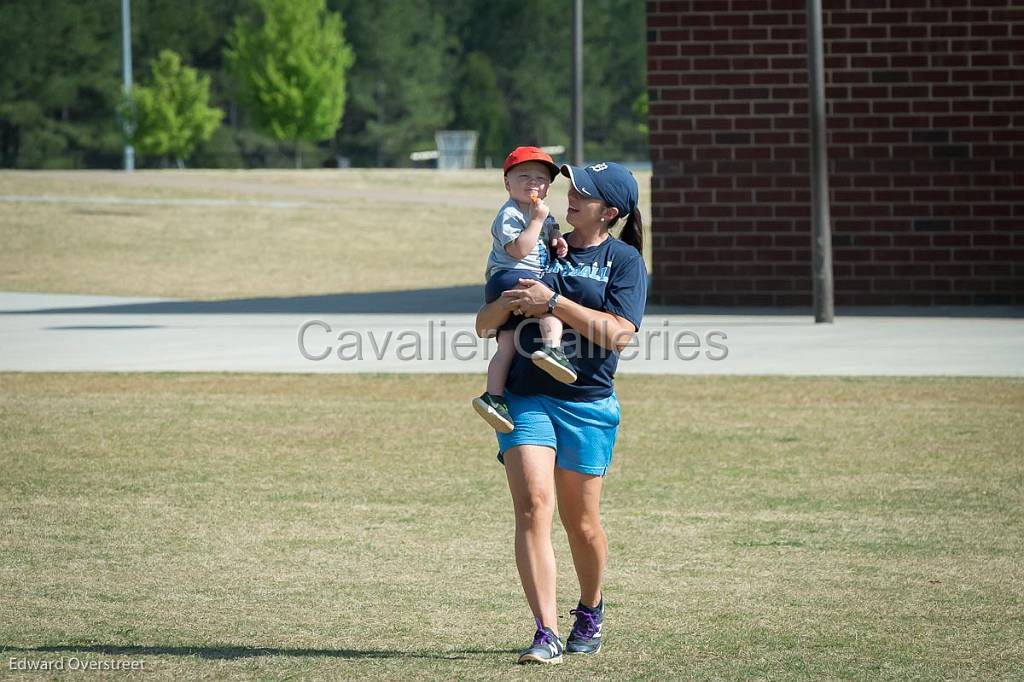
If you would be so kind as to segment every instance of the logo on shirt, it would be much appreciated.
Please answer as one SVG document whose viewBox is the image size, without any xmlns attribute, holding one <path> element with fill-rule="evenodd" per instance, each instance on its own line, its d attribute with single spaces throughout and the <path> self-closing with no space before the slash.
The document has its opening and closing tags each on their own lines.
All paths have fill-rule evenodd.
<svg viewBox="0 0 1024 682">
<path fill-rule="evenodd" d="M 591 264 L 580 264 L 574 265 L 565 261 L 560 260 L 553 263 L 548 272 L 560 274 L 567 277 L 584 277 L 593 280 L 608 283 L 612 262 L 608 260 L 604 267 L 600 267 L 596 261 Z"/>
</svg>

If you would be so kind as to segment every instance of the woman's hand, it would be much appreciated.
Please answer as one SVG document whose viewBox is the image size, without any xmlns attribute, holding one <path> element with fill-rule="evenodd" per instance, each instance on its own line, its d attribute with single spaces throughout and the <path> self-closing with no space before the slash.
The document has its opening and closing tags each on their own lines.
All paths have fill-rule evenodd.
<svg viewBox="0 0 1024 682">
<path fill-rule="evenodd" d="M 547 304 L 554 293 L 548 287 L 538 280 L 530 279 L 520 279 L 517 288 L 503 292 L 500 300 L 509 300 L 510 311 L 530 317 L 538 317 L 548 312 Z"/>
<path fill-rule="evenodd" d="M 604 348 L 621 352 L 635 336 L 636 328 L 628 319 L 615 314 L 585 307 L 564 296 L 558 299 L 558 305 L 554 314 L 565 324 L 593 343 Z M 532 317 L 538 317 L 548 312 L 547 304 L 554 292 L 540 281 L 532 279 L 520 279 L 517 288 L 503 292 L 499 300 L 506 300 L 510 302 L 512 312 Z"/>
</svg>

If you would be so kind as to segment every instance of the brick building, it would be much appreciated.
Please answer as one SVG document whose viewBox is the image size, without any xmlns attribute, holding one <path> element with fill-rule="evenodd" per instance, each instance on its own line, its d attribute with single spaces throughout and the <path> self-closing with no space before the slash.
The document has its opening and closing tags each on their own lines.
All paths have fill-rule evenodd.
<svg viewBox="0 0 1024 682">
<path fill-rule="evenodd" d="M 823 0 L 830 196 L 836 305 L 953 305 L 1024 304 L 1024 4 L 1010 0 Z M 647 4 L 648 75 L 654 265 L 651 302 L 690 305 L 810 305 L 812 293 L 805 0 L 649 0 Z"/>
</svg>

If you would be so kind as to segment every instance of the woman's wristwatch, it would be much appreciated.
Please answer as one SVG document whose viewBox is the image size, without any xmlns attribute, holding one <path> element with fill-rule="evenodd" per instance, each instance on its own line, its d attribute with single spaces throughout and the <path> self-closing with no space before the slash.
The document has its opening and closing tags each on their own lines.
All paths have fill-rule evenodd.
<svg viewBox="0 0 1024 682">
<path fill-rule="evenodd" d="M 548 300 L 547 305 L 548 313 L 553 314 L 559 298 L 559 293 L 553 293 L 552 297 Z"/>
</svg>

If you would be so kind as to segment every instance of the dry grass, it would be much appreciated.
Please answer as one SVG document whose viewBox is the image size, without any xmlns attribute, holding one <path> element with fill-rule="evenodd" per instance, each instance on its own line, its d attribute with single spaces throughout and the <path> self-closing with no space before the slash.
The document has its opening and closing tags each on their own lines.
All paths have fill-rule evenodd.
<svg viewBox="0 0 1024 682">
<path fill-rule="evenodd" d="M 602 507 L 611 543 L 606 651 L 594 659 L 571 659 L 559 670 L 516 669 L 513 651 L 529 640 L 531 623 L 512 564 L 510 504 L 491 436 L 466 406 L 480 378 L 451 376 L 43 375 L 0 375 L 0 514 L 0 645 L 5 667 L 9 657 L 144 658 L 149 679 L 215 678 L 472 679 L 594 676 L 602 679 L 1013 678 L 1024 658 L 1024 497 L 1024 474 L 1019 445 L 1024 425 L 1024 382 L 1013 380 L 622 377 L 618 382 L 625 420 Z M 565 538 L 556 531 L 562 628 L 576 596 Z"/>
<path fill-rule="evenodd" d="M 321 209 L 312 208 L 111 206 L 99 208 L 92 206 L 23 204 L 3 221 L 7 247 L 0 257 L 0 289 L 9 290 L 187 298 L 201 300 L 263 296 L 290 296 L 442 287 L 481 283 L 488 244 L 474 237 L 475 227 L 490 219 L 484 209 L 460 209 L 461 219 L 450 224 L 438 210 L 409 211 L 406 207 L 385 207 L 353 202 Z M 369 229 L 369 217 L 389 229 Z M 426 241 L 437 248 L 423 248 Z"/>
<path fill-rule="evenodd" d="M 490 242 L 488 227 L 505 196 L 499 171 L 441 172 L 400 170 L 323 171 L 146 171 L 130 175 L 113 172 L 0 172 L 0 195 L 182 200 L 195 199 L 301 202 L 313 205 L 277 208 L 243 204 L 222 206 L 148 205 L 117 203 L 49 203 L 5 202 L 0 224 L 0 290 L 211 299 L 385 291 L 481 284 Z M 549 199 L 555 216 L 565 216 L 565 179 L 558 181 Z M 650 174 L 640 174 L 641 187 L 647 188 Z"/>
</svg>

